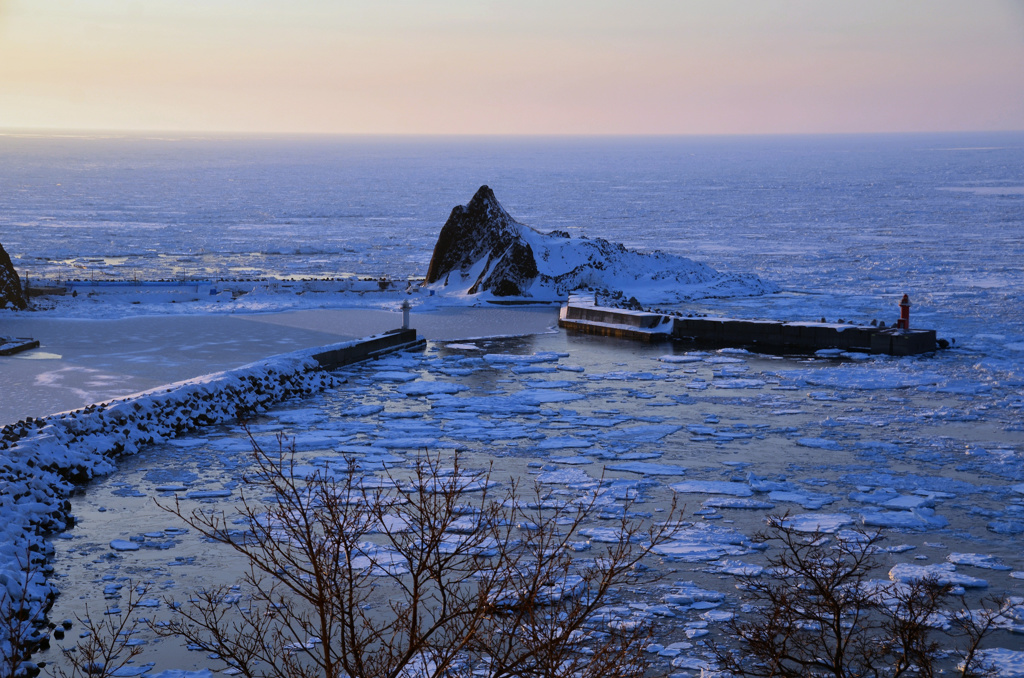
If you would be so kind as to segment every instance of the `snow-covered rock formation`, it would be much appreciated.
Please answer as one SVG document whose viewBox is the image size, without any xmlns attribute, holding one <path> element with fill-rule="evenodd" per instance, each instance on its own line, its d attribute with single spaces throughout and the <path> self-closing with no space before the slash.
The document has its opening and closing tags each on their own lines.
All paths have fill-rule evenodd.
<svg viewBox="0 0 1024 678">
<path fill-rule="evenodd" d="M 777 291 L 776 287 L 752 275 L 727 274 L 686 258 L 658 251 L 647 253 L 635 251 L 603 239 L 571 238 L 568 233 L 557 231 L 545 234 L 516 221 L 503 209 L 488 186 L 482 186 L 467 205 L 455 207 L 440 233 L 428 269 L 425 284 L 447 294 L 529 298 L 539 300 L 564 300 L 571 291 L 585 289 L 600 291 L 610 297 L 635 297 L 643 303 L 669 303 L 689 299 L 722 296 L 743 296 Z"/>
<path fill-rule="evenodd" d="M 0 309 L 7 308 L 23 309 L 27 307 L 27 301 L 24 295 L 20 278 L 17 273 L 8 254 L 0 243 Z"/>
</svg>

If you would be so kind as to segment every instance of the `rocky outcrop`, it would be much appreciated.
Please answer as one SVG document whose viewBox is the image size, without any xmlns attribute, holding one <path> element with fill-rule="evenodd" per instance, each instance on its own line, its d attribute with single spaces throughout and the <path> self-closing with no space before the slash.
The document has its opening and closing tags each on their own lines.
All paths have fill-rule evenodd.
<svg viewBox="0 0 1024 678">
<path fill-rule="evenodd" d="M 635 251 L 603 239 L 573 238 L 565 231 L 541 233 L 513 219 L 500 205 L 490 187 L 482 186 L 467 205 L 455 207 L 439 234 L 424 284 L 446 294 L 484 295 L 544 300 L 561 300 L 574 290 L 594 290 L 612 298 L 636 297 L 645 303 L 671 302 L 703 297 L 749 295 L 776 291 L 775 286 L 760 280 L 756 276 L 727 274 L 686 258 L 657 251 L 648 253 Z"/>
<path fill-rule="evenodd" d="M 472 277 L 467 293 L 471 294 L 488 291 L 497 296 L 523 296 L 539 274 L 532 248 L 523 235 L 523 230 L 529 228 L 514 220 L 497 201 L 492 190 L 484 184 L 466 206 L 455 206 L 441 231 L 429 265 L 426 280 L 427 285 L 443 280 L 445 285 L 449 285 L 453 273 L 463 280 Z"/>
<path fill-rule="evenodd" d="M 27 303 L 20 278 L 12 263 L 11 259 L 0 243 L 0 308 L 26 309 Z"/>
</svg>

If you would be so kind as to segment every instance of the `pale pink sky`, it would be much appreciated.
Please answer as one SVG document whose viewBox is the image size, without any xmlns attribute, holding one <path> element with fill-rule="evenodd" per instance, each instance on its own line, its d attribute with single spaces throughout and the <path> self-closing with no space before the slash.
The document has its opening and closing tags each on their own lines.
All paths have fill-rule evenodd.
<svg viewBox="0 0 1024 678">
<path fill-rule="evenodd" d="M 1024 2 L 1017 0 L 145 0 L 0 0 L 0 129 L 59 130 L 143 130 L 227 132 L 451 134 L 689 134 L 1024 130 Z"/>
</svg>

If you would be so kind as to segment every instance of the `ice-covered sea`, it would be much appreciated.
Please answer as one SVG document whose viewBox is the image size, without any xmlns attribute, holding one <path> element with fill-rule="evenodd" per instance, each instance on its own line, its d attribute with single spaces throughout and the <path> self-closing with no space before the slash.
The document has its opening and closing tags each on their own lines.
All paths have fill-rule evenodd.
<svg viewBox="0 0 1024 678">
<path fill-rule="evenodd" d="M 893 548 L 886 567 L 938 565 L 975 590 L 1024 596 L 1024 152 L 1024 134 L 978 135 L 668 139 L 52 139 L 0 136 L 0 241 L 29 277 L 332 276 L 349 273 L 422 276 L 438 231 L 449 211 L 486 182 L 511 214 L 529 225 L 678 253 L 729 271 L 757 273 L 785 290 L 768 297 L 702 300 L 683 310 L 775 319 L 893 320 L 900 295 L 911 295 L 913 322 L 957 343 L 935 356 L 849 360 L 777 358 L 728 351 L 704 353 L 553 333 L 518 339 L 435 343 L 425 352 L 351 369 L 348 383 L 320 397 L 284 406 L 259 423 L 260 436 L 286 432 L 308 458 L 354 454 L 401 464 L 421 449 L 464 450 L 471 460 L 497 459 L 502 469 L 531 475 L 560 493 L 582 492 L 605 473 L 610 491 L 661 506 L 672 488 L 681 493 L 694 528 L 651 563 L 666 574 L 658 585 L 618 599 L 609 614 L 657 622 L 660 666 L 678 672 L 699 671 L 702 638 L 743 604 L 731 574 L 763 560 L 747 541 L 768 513 L 789 511 L 810 526 L 880 526 Z M 179 597 L 204 581 L 203 546 L 151 505 L 152 496 L 201 492 L 188 501 L 227 508 L 239 480 L 246 444 L 239 430 L 227 426 L 150 449 L 74 500 L 82 524 L 56 541 L 58 583 L 65 591 L 54 612 L 71 617 L 87 602 L 116 604 L 119 584 L 144 580 Z M 993 644 L 1021 651 L 1024 609 Z M 204 666 L 206 659 L 156 653 L 157 668 Z M 115 538 L 144 547 L 129 551 L 110 549 Z"/>
</svg>

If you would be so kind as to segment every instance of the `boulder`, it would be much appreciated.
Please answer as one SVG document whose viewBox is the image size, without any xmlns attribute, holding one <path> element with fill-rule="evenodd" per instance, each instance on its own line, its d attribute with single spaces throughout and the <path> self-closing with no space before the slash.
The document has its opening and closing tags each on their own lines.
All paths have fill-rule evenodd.
<svg viewBox="0 0 1024 678">
<path fill-rule="evenodd" d="M 440 232 L 427 272 L 425 285 L 443 293 L 554 301 L 563 300 L 574 290 L 601 290 L 605 296 L 622 299 L 635 296 L 642 303 L 674 302 L 712 296 L 750 295 L 776 291 L 776 287 L 753 276 L 721 273 L 707 265 L 676 255 L 659 252 L 639 252 L 600 238 L 572 237 L 565 231 L 540 232 L 513 219 L 498 202 L 492 190 L 487 185 L 481 186 L 467 206 L 455 206 Z"/>
<path fill-rule="evenodd" d="M 25 296 L 20 278 L 8 254 L 0 243 L 0 309 L 5 308 L 23 309 L 27 308 L 27 300 Z"/>
</svg>

